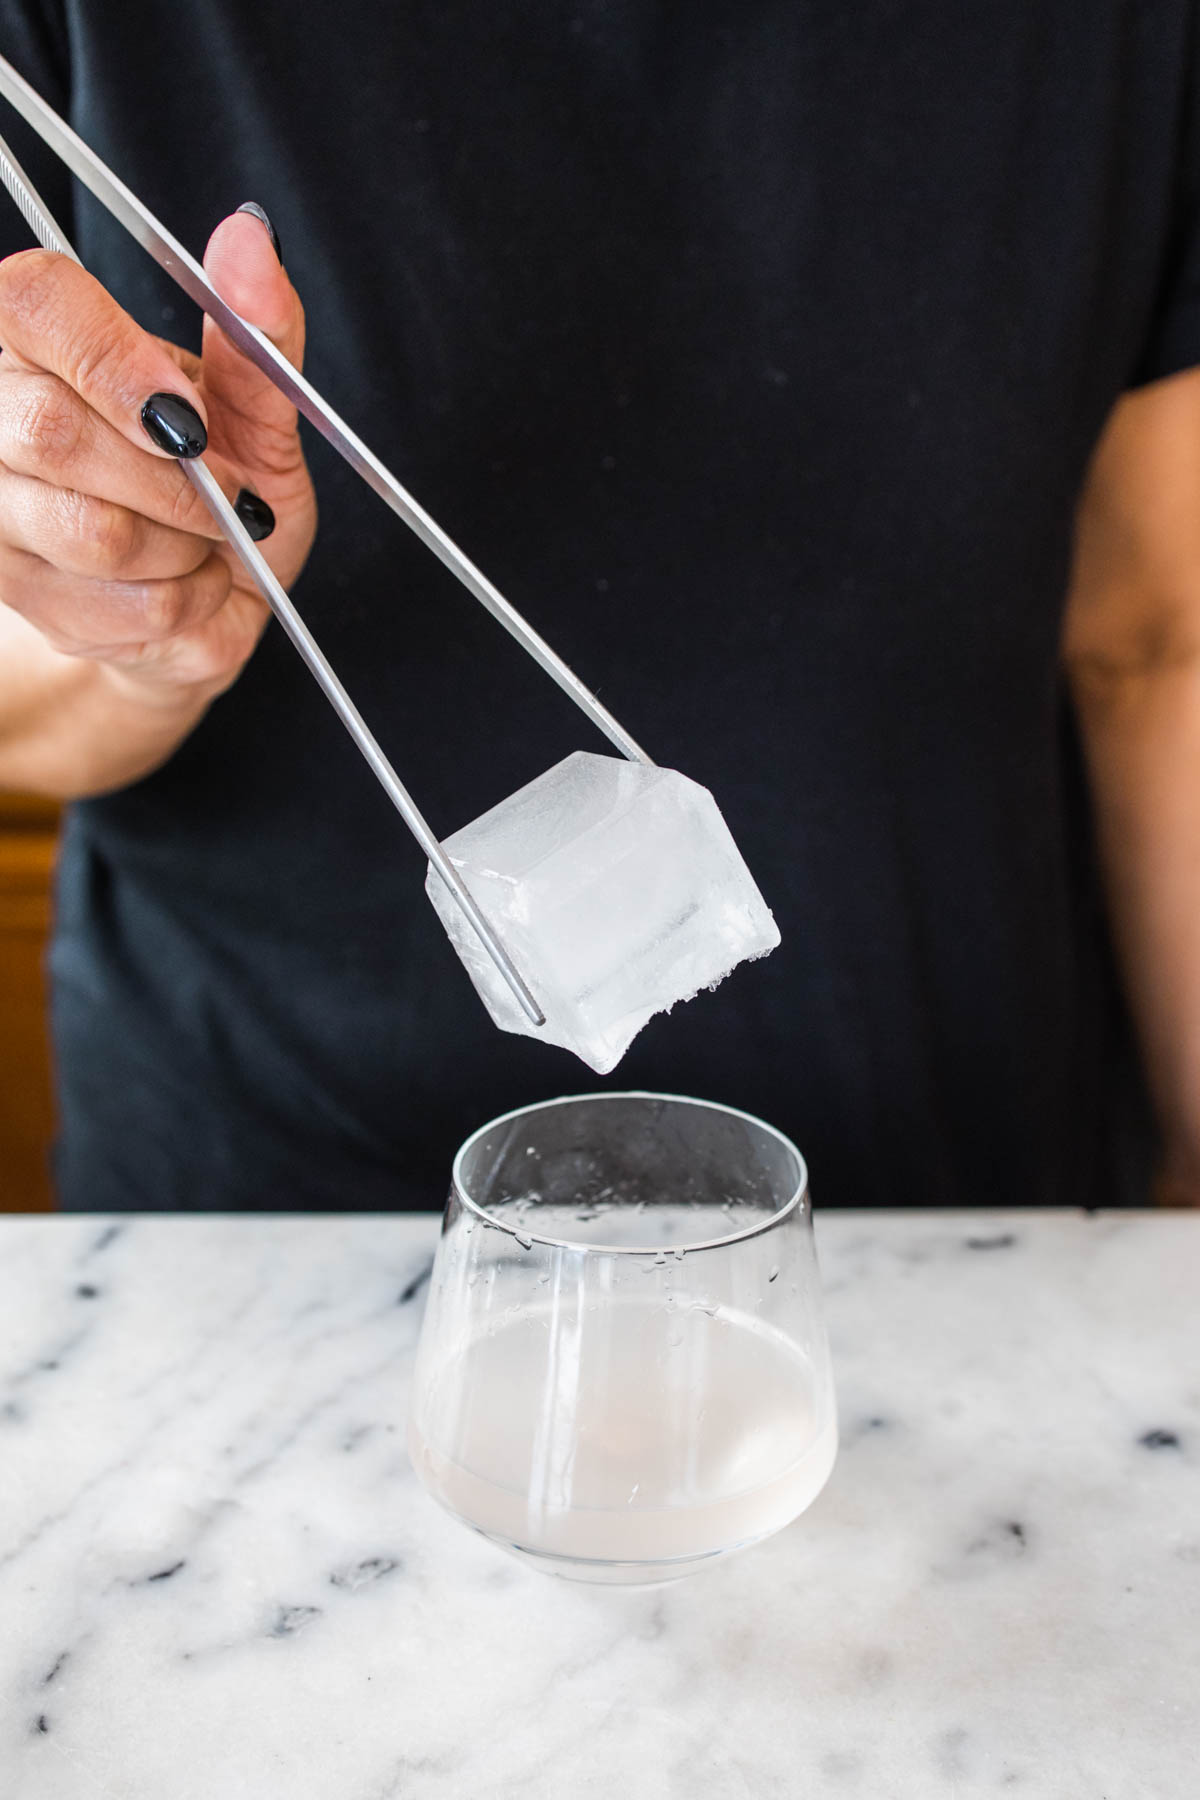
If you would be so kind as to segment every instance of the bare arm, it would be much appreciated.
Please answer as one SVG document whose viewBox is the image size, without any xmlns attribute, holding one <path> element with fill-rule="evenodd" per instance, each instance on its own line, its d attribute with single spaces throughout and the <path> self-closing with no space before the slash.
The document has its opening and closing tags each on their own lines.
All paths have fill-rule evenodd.
<svg viewBox="0 0 1200 1800">
<path fill-rule="evenodd" d="M 1114 933 L 1166 1145 L 1157 1196 L 1164 1203 L 1200 1206 L 1200 371 L 1191 371 L 1127 396 L 1116 408 L 1095 456 L 1080 513 L 1076 562 L 1064 652 L 1087 758 Z"/>
<path fill-rule="evenodd" d="M 119 673 L 107 664 L 55 651 L 38 630 L 8 606 L 0 604 L 0 788 L 44 794 L 62 799 L 85 797 L 129 784 L 163 763 L 201 717 L 209 702 L 201 690 L 122 690 Z"/>
<path fill-rule="evenodd" d="M 258 641 L 268 613 L 175 460 L 148 437 L 140 412 L 150 394 L 180 395 L 207 426 L 210 464 L 231 499 L 248 490 L 262 531 L 275 522 L 263 549 L 283 583 L 291 583 L 304 563 L 315 528 L 315 506 L 291 407 L 207 320 L 202 359 L 142 332 L 91 277 L 63 258 L 30 251 L 0 264 L 0 788 L 23 788 L 67 799 L 107 791 L 137 779 L 163 762 L 238 674 Z M 236 213 L 215 232 L 205 263 L 236 309 L 262 326 L 298 366 L 303 352 L 303 311 L 260 222 Z"/>
</svg>

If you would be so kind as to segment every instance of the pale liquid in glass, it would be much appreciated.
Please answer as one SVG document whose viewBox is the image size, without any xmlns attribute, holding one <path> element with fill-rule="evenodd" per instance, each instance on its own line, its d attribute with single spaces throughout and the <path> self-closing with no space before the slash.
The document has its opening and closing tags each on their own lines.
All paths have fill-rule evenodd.
<svg viewBox="0 0 1200 1800">
<path fill-rule="evenodd" d="M 680 1298 L 672 1307 L 634 1292 L 581 1312 L 548 1299 L 471 1336 L 442 1365 L 409 1429 L 410 1452 L 429 1489 L 452 1512 L 503 1544 L 575 1564 L 665 1564 L 713 1555 L 754 1542 L 787 1524 L 811 1503 L 828 1478 L 837 1445 L 832 1402 L 821 1394 L 805 1355 L 781 1333 L 740 1312 Z"/>
</svg>

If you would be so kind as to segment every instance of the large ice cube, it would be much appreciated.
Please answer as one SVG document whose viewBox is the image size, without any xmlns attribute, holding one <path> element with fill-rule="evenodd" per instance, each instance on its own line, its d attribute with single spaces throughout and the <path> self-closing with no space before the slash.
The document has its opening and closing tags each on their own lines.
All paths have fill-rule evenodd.
<svg viewBox="0 0 1200 1800">
<path fill-rule="evenodd" d="M 718 982 L 743 960 L 765 955 L 780 942 L 779 932 L 709 791 L 675 771 L 577 751 L 446 840 L 443 846 L 546 1014 L 545 1027 L 532 1027 L 436 871 L 430 867 L 426 890 L 497 1026 L 566 1047 L 602 1074 L 614 1067 L 640 1029 L 655 1014 Z"/>
</svg>

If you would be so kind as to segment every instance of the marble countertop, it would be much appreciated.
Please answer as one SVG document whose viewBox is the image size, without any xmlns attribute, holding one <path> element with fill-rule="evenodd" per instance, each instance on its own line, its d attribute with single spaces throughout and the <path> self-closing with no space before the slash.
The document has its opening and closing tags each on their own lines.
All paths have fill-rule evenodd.
<svg viewBox="0 0 1200 1800">
<path fill-rule="evenodd" d="M 1200 1214 L 831 1213 L 817 1219 L 844 1436 L 833 1480 L 807 1515 L 770 1543 L 672 1587 L 636 1592 L 571 1586 L 524 1568 L 443 1515 L 416 1484 L 404 1447 L 405 1389 L 437 1224 L 431 1217 L 0 1219 L 0 1795 L 5 1800 L 761 1800 L 922 1800 L 1011 1794 L 1015 1800 L 1193 1800 L 1200 1791 Z"/>
</svg>

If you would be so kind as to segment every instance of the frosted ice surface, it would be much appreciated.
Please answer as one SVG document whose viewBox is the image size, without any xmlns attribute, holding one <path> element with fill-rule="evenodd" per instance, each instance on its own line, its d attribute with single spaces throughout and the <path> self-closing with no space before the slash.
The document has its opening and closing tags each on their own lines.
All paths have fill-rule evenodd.
<svg viewBox="0 0 1200 1800">
<path fill-rule="evenodd" d="M 678 772 L 577 751 L 446 840 L 443 846 L 546 1014 L 546 1026 L 534 1027 L 527 1019 L 435 870 L 429 869 L 426 891 L 497 1026 L 568 1048 L 601 1074 L 610 1071 L 651 1016 L 718 982 L 742 961 L 766 954 L 780 943 L 779 932 L 710 793 Z"/>
</svg>

